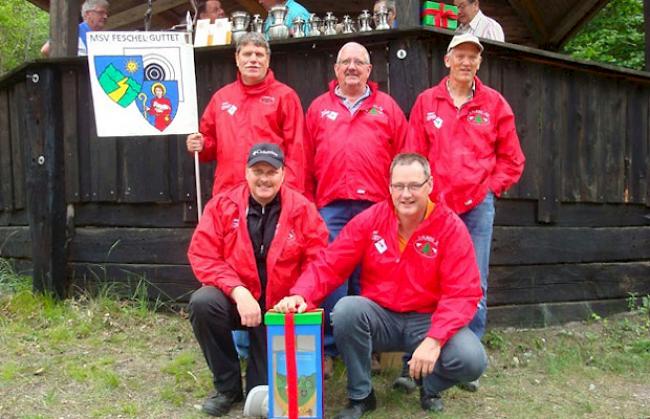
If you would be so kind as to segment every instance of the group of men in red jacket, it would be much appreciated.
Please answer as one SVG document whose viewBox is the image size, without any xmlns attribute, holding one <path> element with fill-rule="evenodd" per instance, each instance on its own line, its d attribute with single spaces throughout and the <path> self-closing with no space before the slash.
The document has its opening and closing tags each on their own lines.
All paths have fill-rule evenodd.
<svg viewBox="0 0 650 419">
<path fill-rule="evenodd" d="M 372 69 L 369 53 L 361 44 L 350 42 L 339 50 L 329 91 L 314 100 L 304 117 L 297 93 L 275 79 L 269 67 L 270 49 L 264 37 L 251 32 L 240 39 L 235 53 L 239 79 L 215 92 L 201 119 L 200 132 L 187 136 L 187 150 L 200 152 L 202 161 L 217 160 L 213 195 L 196 229 L 187 254 L 195 274 L 204 286 L 193 294 L 189 304 L 191 325 L 213 375 L 216 391 L 203 403 L 204 413 L 222 417 L 243 397 L 240 365 L 230 331 L 248 329 L 250 341 L 245 390 L 266 383 L 266 336 L 262 318 L 264 311 L 297 312 L 321 306 L 326 310 L 326 355 L 340 354 L 347 368 L 349 404 L 335 418 L 358 418 L 377 406 L 370 375 L 371 352 L 402 351 L 410 355 L 406 372 L 420 384 L 420 404 L 425 411 L 442 411 L 441 392 L 451 386 L 478 379 L 488 363 L 480 339 L 485 327 L 485 315 L 477 315 L 485 306 L 487 267 L 478 269 L 486 252 L 476 247 L 487 245 L 487 261 L 494 213 L 494 199 L 520 178 L 524 162 L 510 107 L 500 94 L 481 83 L 476 76 L 483 47 L 474 35 L 454 36 L 444 61 L 451 73 L 440 84 L 419 95 L 408 122 L 397 103 L 368 80 Z"/>
</svg>

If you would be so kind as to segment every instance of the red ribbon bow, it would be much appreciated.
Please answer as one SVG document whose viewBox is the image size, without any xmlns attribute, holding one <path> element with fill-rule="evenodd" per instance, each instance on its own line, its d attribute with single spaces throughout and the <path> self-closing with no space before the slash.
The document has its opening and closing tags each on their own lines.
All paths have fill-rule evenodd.
<svg viewBox="0 0 650 419">
<path fill-rule="evenodd" d="M 458 16 L 453 10 L 447 9 L 446 10 L 444 5 L 440 4 L 438 9 L 425 9 L 423 12 L 423 16 L 435 16 L 435 26 L 444 28 L 448 27 L 448 20 L 450 19 L 457 20 Z"/>
</svg>

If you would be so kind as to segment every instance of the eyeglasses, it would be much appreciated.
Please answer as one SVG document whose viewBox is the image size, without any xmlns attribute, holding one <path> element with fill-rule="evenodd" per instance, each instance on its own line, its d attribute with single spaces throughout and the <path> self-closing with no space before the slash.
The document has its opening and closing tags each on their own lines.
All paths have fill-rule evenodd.
<svg viewBox="0 0 650 419">
<path fill-rule="evenodd" d="M 89 12 L 92 12 L 97 14 L 101 16 L 105 16 L 108 17 L 109 15 L 108 11 L 104 10 L 99 10 L 91 9 L 93 10 L 89 10 Z"/>
<path fill-rule="evenodd" d="M 408 189 L 408 191 L 412 193 L 415 192 L 419 191 L 429 180 L 429 178 L 421 183 L 411 183 L 405 184 L 401 183 L 391 184 L 390 187 L 393 191 L 400 193 L 404 192 L 404 190 Z"/>
<path fill-rule="evenodd" d="M 342 65 L 343 66 L 348 67 L 352 64 L 353 64 L 358 67 L 359 67 L 370 64 L 359 59 L 346 59 L 341 61 L 337 62 L 338 65 Z"/>
</svg>

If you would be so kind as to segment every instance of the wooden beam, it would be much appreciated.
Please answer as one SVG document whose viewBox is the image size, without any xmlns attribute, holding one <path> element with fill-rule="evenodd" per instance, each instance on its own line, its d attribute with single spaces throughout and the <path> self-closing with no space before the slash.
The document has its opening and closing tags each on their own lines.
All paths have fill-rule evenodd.
<svg viewBox="0 0 650 419">
<path fill-rule="evenodd" d="M 536 7 L 528 0 L 507 0 L 511 6 L 526 25 L 530 31 L 537 44 L 541 45 L 547 42 L 548 38 L 548 32 L 544 23 Z"/>
<path fill-rule="evenodd" d="M 146 2 L 135 7 L 131 8 L 110 16 L 106 25 L 106 30 L 115 30 L 115 29 L 129 26 L 133 23 L 140 21 L 143 22 L 142 26 L 144 26 L 144 16 L 148 6 L 147 6 Z M 153 2 L 153 14 L 156 15 L 168 10 L 184 4 L 189 4 L 187 0 L 158 0 Z"/>
<path fill-rule="evenodd" d="M 644 0 L 644 11 L 645 43 L 645 70 L 650 72 L 650 0 Z"/>
<path fill-rule="evenodd" d="M 78 24 L 80 17 L 79 13 L 80 9 L 79 0 L 72 0 L 68 1 L 60 0 L 53 0 L 50 5 L 50 46 L 49 57 L 55 57 L 76 56 L 78 49 Z"/>
<path fill-rule="evenodd" d="M 255 0 L 235 0 L 241 6 L 248 12 L 251 14 L 259 14 L 265 16 L 268 14 L 265 8 L 262 6 Z"/>
<path fill-rule="evenodd" d="M 396 12 L 399 28 L 402 29 L 413 28 L 421 26 L 420 15 L 420 1 L 410 0 L 402 0 L 396 2 L 397 14 Z M 370 11 L 372 14 L 372 9 Z"/>
<path fill-rule="evenodd" d="M 556 47 L 558 47 L 567 40 L 568 40 L 569 34 L 575 33 L 582 25 L 590 20 L 594 15 L 598 11 L 607 4 L 609 0 L 583 0 L 575 4 L 570 13 L 566 13 L 563 18 L 558 24 L 554 26 L 549 39 L 549 45 Z"/>
</svg>

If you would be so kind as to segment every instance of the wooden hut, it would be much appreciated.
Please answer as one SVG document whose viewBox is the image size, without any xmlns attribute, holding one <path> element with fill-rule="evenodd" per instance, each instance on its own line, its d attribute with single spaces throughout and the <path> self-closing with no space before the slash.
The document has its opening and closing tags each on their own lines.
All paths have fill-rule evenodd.
<svg viewBox="0 0 650 419">
<path fill-rule="evenodd" d="M 485 83 L 501 91 L 513 107 L 527 164 L 521 181 L 497 203 L 489 297 L 490 325 L 538 326 L 624 310 L 630 294 L 650 295 L 650 188 L 648 181 L 650 158 L 650 73 L 572 60 L 565 56 L 528 47 L 485 41 L 484 63 L 478 75 Z M 151 297 L 184 298 L 198 285 L 188 265 L 186 251 L 196 220 L 193 161 L 184 149 L 184 137 L 96 138 L 86 59 L 73 57 L 31 62 L 0 79 L 0 256 L 15 260 L 19 267 L 33 271 L 35 287 L 64 295 L 71 284 L 115 280 L 134 284 L 145 277 Z M 372 55 L 373 77 L 408 113 L 418 93 L 444 77 L 443 55 L 452 33 L 442 30 L 418 28 L 414 22 L 412 29 L 273 42 L 272 67 L 278 79 L 296 88 L 305 109 L 332 77 L 336 51 L 351 38 L 367 46 Z M 203 109 L 213 91 L 236 78 L 231 46 L 195 50 L 199 108 Z M 210 191 L 212 167 L 203 167 L 203 191 Z"/>
</svg>

